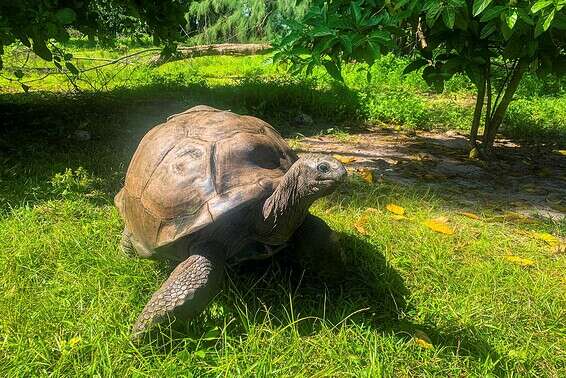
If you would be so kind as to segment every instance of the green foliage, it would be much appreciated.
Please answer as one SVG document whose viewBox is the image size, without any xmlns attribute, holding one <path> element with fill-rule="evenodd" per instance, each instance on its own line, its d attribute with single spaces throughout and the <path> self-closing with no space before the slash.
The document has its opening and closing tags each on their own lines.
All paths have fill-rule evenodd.
<svg viewBox="0 0 566 378">
<path fill-rule="evenodd" d="M 417 54 L 405 69 L 405 73 L 420 70 L 425 81 L 437 91 L 443 91 L 446 81 L 458 73 L 466 75 L 478 89 L 478 98 L 472 128 L 472 143 L 474 143 L 485 99 L 486 108 L 484 143 L 487 150 L 492 145 L 495 135 L 523 75 L 528 69 L 539 74 L 561 74 L 566 72 L 566 0 L 549 1 L 481 0 L 373 1 L 353 1 L 316 1 L 301 22 L 289 21 L 290 31 L 277 45 L 276 61 L 290 61 L 293 72 L 304 70 L 309 75 L 315 66 L 323 66 L 334 79 L 342 80 L 341 68 L 344 62 L 362 61 L 371 66 L 383 51 L 390 50 L 397 36 L 409 33 L 416 36 Z M 491 100 L 494 89 L 496 96 Z"/>
<path fill-rule="evenodd" d="M 188 24 L 187 33 L 195 43 L 211 43 L 244 42 L 262 40 L 269 40 L 286 32 L 285 20 L 301 18 L 310 4 L 310 0 L 279 0 L 275 1 L 259 0 L 242 1 L 232 0 L 202 0 L 191 2 L 188 10 L 185 16 Z"/>
<path fill-rule="evenodd" d="M 75 171 L 67 167 L 63 173 L 56 173 L 50 181 L 53 193 L 64 197 L 89 194 L 93 194 L 96 190 L 99 180 L 91 176 L 86 169 L 82 167 L 78 167 Z"/>
<path fill-rule="evenodd" d="M 139 1 L 129 0 L 124 1 L 112 0 L 61 1 L 41 0 L 5 1 L 0 3 L 0 69 L 2 69 L 2 57 L 5 47 L 17 41 L 32 49 L 34 53 L 43 59 L 51 61 L 59 68 L 63 53 L 57 50 L 53 42 L 67 42 L 69 38 L 70 27 L 86 35 L 96 35 L 102 38 L 108 38 L 126 24 L 120 17 L 125 18 L 131 22 L 139 22 L 143 24 L 146 31 L 151 33 L 157 41 L 166 41 L 166 48 L 179 39 L 179 27 L 183 22 L 183 3 L 176 0 L 158 1 L 143 0 Z"/>
</svg>

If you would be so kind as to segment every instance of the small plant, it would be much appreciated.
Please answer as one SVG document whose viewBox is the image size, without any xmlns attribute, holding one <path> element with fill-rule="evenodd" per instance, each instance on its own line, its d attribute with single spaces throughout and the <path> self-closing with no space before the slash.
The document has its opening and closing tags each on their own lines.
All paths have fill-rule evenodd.
<svg viewBox="0 0 566 378">
<path fill-rule="evenodd" d="M 79 167 L 73 171 L 71 168 L 66 168 L 63 173 L 56 173 L 50 181 L 53 193 L 65 197 L 76 195 L 92 194 L 96 193 L 96 188 L 100 185 L 100 180 L 92 176 L 83 167 Z"/>
</svg>

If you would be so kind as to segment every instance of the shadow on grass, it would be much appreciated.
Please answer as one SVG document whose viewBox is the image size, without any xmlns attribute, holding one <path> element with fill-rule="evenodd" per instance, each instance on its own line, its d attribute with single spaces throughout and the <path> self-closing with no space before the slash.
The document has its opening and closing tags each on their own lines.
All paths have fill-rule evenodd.
<svg viewBox="0 0 566 378">
<path fill-rule="evenodd" d="M 180 87 L 159 85 L 133 90 L 118 90 L 102 96 L 81 95 L 69 98 L 15 95 L 0 98 L 0 113 L 5 121 L 0 132 L 0 154 L 4 168 L 0 174 L 4 184 L 0 190 L 0 210 L 24 203 L 60 198 L 60 193 L 52 188 L 51 177 L 67 168 L 84 167 L 87 171 L 102 179 L 102 189 L 108 203 L 119 188 L 130 158 L 141 137 L 151 128 L 172 114 L 201 103 L 262 117 L 287 135 L 298 133 L 308 136 L 318 134 L 325 128 L 295 126 L 292 121 L 297 112 L 305 112 L 313 116 L 343 122 L 358 119 L 359 100 L 355 94 L 343 88 L 332 88 L 327 91 L 317 91 L 311 84 L 250 81 L 237 86 L 209 87 L 199 84 Z M 216 327 L 221 329 L 226 315 L 230 314 L 237 319 L 228 329 L 231 337 L 237 338 L 247 333 L 253 325 L 269 323 L 281 328 L 293 322 L 299 334 L 305 336 L 316 334 L 329 327 L 333 330 L 343 324 L 354 324 L 367 330 L 409 341 L 417 329 L 426 332 L 436 347 L 444 347 L 443 353 L 465 355 L 481 361 L 499 359 L 497 353 L 471 329 L 436 329 L 434 325 L 416 324 L 408 320 L 411 311 L 410 294 L 398 272 L 389 265 L 378 248 L 355 236 L 342 234 L 342 242 L 351 257 L 344 280 L 338 281 L 324 281 L 314 271 L 305 271 L 284 252 L 272 260 L 242 264 L 232 271 L 228 286 L 219 299 L 221 316 L 211 316 L 206 322 L 192 321 L 188 333 L 199 337 Z M 91 139 L 82 141 L 75 139 L 73 132 L 79 129 L 91 131 Z M 175 348 L 184 342 L 174 339 L 163 348 Z M 211 343 L 219 339 L 213 336 Z"/>
<path fill-rule="evenodd" d="M 342 245 L 349 258 L 340 279 L 323 278 L 316 270 L 305 270 L 289 250 L 285 250 L 268 260 L 246 262 L 231 268 L 224 290 L 215 301 L 217 308 L 214 314 L 202 315 L 188 323 L 180 321 L 171 325 L 171 329 L 156 330 L 146 337 L 146 342 L 153 342 L 153 347 L 168 353 L 188 349 L 212 347 L 223 338 L 236 340 L 248 336 L 262 326 L 282 331 L 291 328 L 302 337 L 316 336 L 320 332 L 338 333 L 341 326 L 353 326 L 367 333 L 376 333 L 412 344 L 415 333 L 420 331 L 428 335 L 435 349 L 442 349 L 441 356 L 466 356 L 479 361 L 498 361 L 501 356 L 473 329 L 462 328 L 458 324 L 449 329 L 440 329 L 431 324 L 418 324 L 408 320 L 412 311 L 409 292 L 401 275 L 390 265 L 377 247 L 354 235 L 343 233 L 339 235 Z M 234 318 L 227 326 L 226 319 Z"/>
<path fill-rule="evenodd" d="M 359 100 L 356 93 L 338 85 L 324 90 L 317 89 L 314 82 L 306 80 L 245 78 L 232 85 L 210 87 L 202 79 L 195 77 L 192 82 L 177 82 L 175 78 L 157 77 L 155 83 L 142 87 L 118 89 L 103 93 L 67 95 L 49 93 L 11 94 L 0 94 L 0 158 L 3 168 L 0 172 L 0 179 L 4 184 L 0 190 L 0 211 L 24 204 L 30 204 L 59 197 L 58 193 L 53 191 L 49 182 L 55 174 L 63 172 L 68 168 L 75 170 L 82 167 L 92 175 L 104 179 L 103 191 L 110 196 L 117 192 L 131 157 L 143 135 L 154 126 L 165 121 L 168 116 L 199 104 L 206 104 L 242 114 L 252 114 L 265 119 L 287 136 L 292 134 L 313 135 L 329 127 L 326 121 L 308 127 L 294 124 L 296 116 L 304 112 L 315 118 L 330 119 L 334 122 L 359 118 Z M 84 132 L 88 132 L 88 138 L 83 138 Z"/>
</svg>

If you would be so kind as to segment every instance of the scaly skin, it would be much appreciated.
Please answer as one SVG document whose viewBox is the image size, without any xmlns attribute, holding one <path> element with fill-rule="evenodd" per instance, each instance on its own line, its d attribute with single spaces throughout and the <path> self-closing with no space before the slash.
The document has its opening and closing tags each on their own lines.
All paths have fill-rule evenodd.
<svg viewBox="0 0 566 378">
<path fill-rule="evenodd" d="M 214 243 L 204 243 L 192 247 L 190 256 L 176 267 L 164 284 L 155 292 L 139 316 L 132 330 L 134 339 L 138 337 L 151 326 L 171 317 L 181 316 L 185 318 L 192 318 L 201 312 L 218 292 L 224 273 L 224 263 L 223 252 Z"/>
</svg>

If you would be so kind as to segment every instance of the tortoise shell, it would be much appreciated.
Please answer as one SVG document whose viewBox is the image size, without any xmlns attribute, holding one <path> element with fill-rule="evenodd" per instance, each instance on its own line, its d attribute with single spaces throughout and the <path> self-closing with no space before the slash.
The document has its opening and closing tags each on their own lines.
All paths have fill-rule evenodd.
<svg viewBox="0 0 566 378">
<path fill-rule="evenodd" d="M 261 197 L 270 195 L 283 175 L 298 158 L 277 131 L 265 122 L 255 117 L 238 115 L 228 111 L 222 111 L 206 106 L 196 106 L 182 113 L 169 117 L 166 122 L 153 128 L 144 136 L 132 158 L 126 175 L 124 187 L 115 197 L 115 202 L 129 230 L 138 241 L 151 250 L 173 243 L 204 228 L 220 218 L 245 206 Z"/>
</svg>

